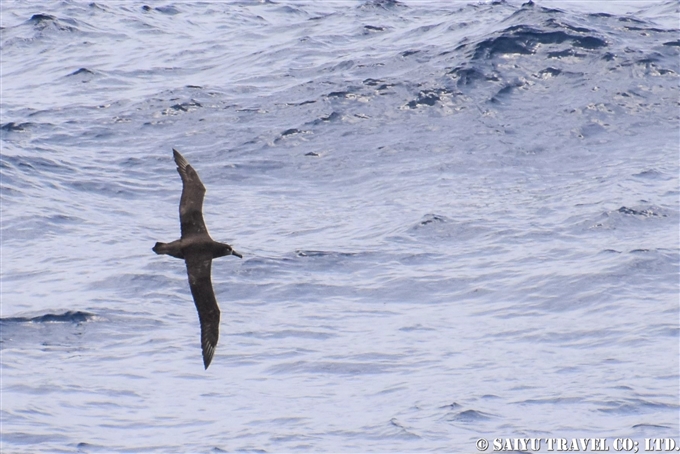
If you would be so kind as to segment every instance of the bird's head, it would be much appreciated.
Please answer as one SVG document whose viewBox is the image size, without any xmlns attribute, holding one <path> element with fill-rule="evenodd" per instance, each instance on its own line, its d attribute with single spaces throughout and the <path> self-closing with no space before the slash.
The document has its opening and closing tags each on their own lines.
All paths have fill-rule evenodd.
<svg viewBox="0 0 680 454">
<path fill-rule="evenodd" d="M 230 245 L 221 243 L 216 243 L 220 246 L 213 250 L 213 256 L 214 258 L 226 256 L 230 255 L 234 255 L 242 259 L 242 255 L 234 250 Z"/>
</svg>

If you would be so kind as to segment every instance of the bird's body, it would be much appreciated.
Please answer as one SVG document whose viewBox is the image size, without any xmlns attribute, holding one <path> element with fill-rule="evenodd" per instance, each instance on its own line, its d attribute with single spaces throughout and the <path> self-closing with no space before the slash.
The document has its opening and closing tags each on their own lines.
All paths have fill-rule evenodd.
<svg viewBox="0 0 680 454">
<path fill-rule="evenodd" d="M 181 238 L 170 243 L 163 243 L 157 242 L 152 250 L 158 254 L 165 254 L 185 260 L 191 292 L 198 312 L 201 329 L 201 340 L 204 365 L 206 370 L 210 364 L 218 341 L 219 333 L 220 312 L 211 283 L 211 269 L 212 259 L 228 255 L 242 256 L 233 250 L 230 245 L 216 242 L 210 237 L 204 222 L 202 212 L 203 201 L 206 190 L 197 173 L 177 150 L 173 150 L 173 156 L 183 183 L 183 188 L 180 203 Z"/>
</svg>

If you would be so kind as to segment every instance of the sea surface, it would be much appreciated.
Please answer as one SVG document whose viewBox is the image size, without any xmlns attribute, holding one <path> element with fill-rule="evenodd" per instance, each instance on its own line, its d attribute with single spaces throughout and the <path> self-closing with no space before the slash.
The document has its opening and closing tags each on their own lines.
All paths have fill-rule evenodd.
<svg viewBox="0 0 680 454">
<path fill-rule="evenodd" d="M 605 438 L 612 453 L 617 438 L 631 438 L 644 453 L 644 439 L 670 437 L 680 444 L 680 238 L 679 143 L 680 3 L 675 0 L 626 2 L 514 1 L 239 1 L 207 2 L 65 1 L 29 2 L 2 0 L 0 20 L 1 44 L 1 444 L 2 452 L 476 452 L 479 438 Z M 155 242 L 179 238 L 178 205 L 182 185 L 172 160 L 172 147 L 183 153 L 208 187 L 203 213 L 213 239 L 228 243 L 245 256 L 215 259 L 212 282 L 222 311 L 221 336 L 211 367 L 202 368 L 198 320 L 182 261 L 150 251 Z"/>
</svg>

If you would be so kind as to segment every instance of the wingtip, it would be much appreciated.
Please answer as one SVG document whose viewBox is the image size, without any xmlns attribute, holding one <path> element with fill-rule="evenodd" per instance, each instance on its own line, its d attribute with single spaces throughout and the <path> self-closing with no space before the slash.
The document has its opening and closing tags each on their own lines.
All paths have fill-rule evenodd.
<svg viewBox="0 0 680 454">
<path fill-rule="evenodd" d="M 205 343 L 202 349 L 202 350 L 204 366 L 204 369 L 207 370 L 211 363 L 214 355 L 215 350 L 215 346 L 209 345 L 205 345 Z"/>
<path fill-rule="evenodd" d="M 176 163 L 178 167 L 183 169 L 188 166 L 188 162 L 186 160 L 177 150 L 173 148 L 173 156 Z"/>
</svg>

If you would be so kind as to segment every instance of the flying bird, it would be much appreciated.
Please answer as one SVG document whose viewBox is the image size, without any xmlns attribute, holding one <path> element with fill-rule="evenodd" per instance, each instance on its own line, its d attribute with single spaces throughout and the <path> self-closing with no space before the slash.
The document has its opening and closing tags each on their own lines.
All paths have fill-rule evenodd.
<svg viewBox="0 0 680 454">
<path fill-rule="evenodd" d="M 177 150 L 173 149 L 173 154 L 183 185 L 179 209 L 181 229 L 181 238 L 170 243 L 157 242 L 152 249 L 157 254 L 165 254 L 185 260 L 190 288 L 198 313 L 201 329 L 201 341 L 204 366 L 206 370 L 213 358 L 219 335 L 220 312 L 211 282 L 211 269 L 212 259 L 233 254 L 242 259 L 241 254 L 233 250 L 230 245 L 214 241 L 210 236 L 205 225 L 202 213 L 203 202 L 206 189 L 195 170 Z"/>
</svg>

